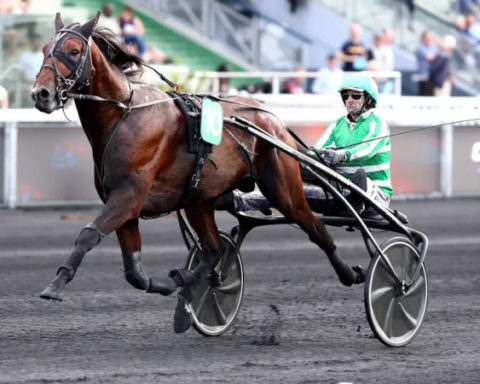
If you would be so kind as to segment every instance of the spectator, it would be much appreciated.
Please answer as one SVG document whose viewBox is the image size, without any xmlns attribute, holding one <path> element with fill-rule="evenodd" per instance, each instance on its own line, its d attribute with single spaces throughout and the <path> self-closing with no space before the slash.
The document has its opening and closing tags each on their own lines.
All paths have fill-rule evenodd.
<svg viewBox="0 0 480 384">
<path fill-rule="evenodd" d="M 440 46 L 440 50 L 433 60 L 430 65 L 430 80 L 433 85 L 434 96 L 440 96 L 447 97 L 451 95 L 451 90 L 454 80 L 452 76 L 451 59 L 451 55 L 455 49 L 456 45 L 456 39 L 451 35 L 445 35 L 442 40 Z"/>
<path fill-rule="evenodd" d="M 28 81 L 34 81 L 43 63 L 44 55 L 41 49 L 42 45 L 41 37 L 39 34 L 32 32 L 29 36 L 29 49 L 21 53 L 19 60 L 20 71 L 20 79 Z"/>
<path fill-rule="evenodd" d="M 466 27 L 464 30 L 464 34 L 470 45 L 472 47 L 475 58 L 477 70 L 480 70 L 480 22 L 478 22 L 473 14 L 471 14 L 466 16 Z"/>
<path fill-rule="evenodd" d="M 0 13 L 6 13 L 21 14 L 27 12 L 30 6 L 31 2 L 31 0 L 1 0 L 0 3 Z"/>
<path fill-rule="evenodd" d="M 370 58 L 367 64 L 367 70 L 372 71 L 378 70 L 380 65 L 379 60 L 380 62 L 380 54 L 381 56 L 380 50 L 383 40 L 382 41 L 382 36 L 378 34 L 374 35 L 371 49 L 370 47 L 369 58 Z"/>
<path fill-rule="evenodd" d="M 385 71 L 393 71 L 394 67 L 394 52 L 393 48 L 394 32 L 391 28 L 385 28 L 382 32 L 382 43 L 379 49 L 380 49 L 379 65 L 379 69 Z"/>
<path fill-rule="evenodd" d="M 122 33 L 123 39 L 126 44 L 130 44 L 136 47 L 137 52 L 140 57 L 142 57 L 146 51 L 146 46 L 144 38 L 144 34 L 145 30 L 144 26 L 142 22 L 138 17 L 134 16 L 132 8 L 127 6 L 122 9 L 119 22 Z"/>
<path fill-rule="evenodd" d="M 437 49 L 433 43 L 433 34 L 429 31 L 424 31 L 421 35 L 421 40 L 417 47 L 416 51 L 417 67 L 419 86 L 419 92 L 420 96 L 433 96 L 433 91 L 429 77 L 430 64 L 433 60 L 437 53 Z"/>
<path fill-rule="evenodd" d="M 337 52 L 337 56 L 343 63 L 343 71 L 361 71 L 366 70 L 368 61 L 372 59 L 365 45 L 361 42 L 361 38 L 363 30 L 361 25 L 357 23 L 352 23 L 350 27 L 350 38 L 344 44 L 341 49 Z"/>
<path fill-rule="evenodd" d="M 9 105 L 8 92 L 4 87 L 0 85 L 0 109 L 7 109 Z"/>
<path fill-rule="evenodd" d="M 479 15 L 480 7 L 480 1 L 478 0 L 459 0 L 458 2 L 458 6 L 459 14 L 464 16 L 473 15 L 477 16 Z"/>
<path fill-rule="evenodd" d="M 393 47 L 394 33 L 391 28 L 384 28 L 381 37 L 382 41 L 378 53 L 378 70 L 383 71 L 389 72 L 394 70 L 394 51 Z M 377 77 L 377 83 L 380 93 L 393 93 L 394 85 L 393 79 L 389 78 L 382 78 Z"/>
<path fill-rule="evenodd" d="M 304 85 L 305 81 L 305 77 L 301 76 L 295 76 L 285 81 L 284 86 L 284 93 L 293 94 L 301 94 L 305 93 L 305 89 Z M 301 74 L 305 74 L 305 69 L 302 67 L 296 67 L 295 69 L 295 73 Z"/>
<path fill-rule="evenodd" d="M 219 80 L 219 90 L 218 90 L 220 94 L 231 95 L 235 95 L 239 92 L 236 89 L 230 86 L 230 78 L 220 77 Z M 230 65 L 226 63 L 223 63 L 218 66 L 216 70 L 218 72 L 232 72 L 232 69 Z"/>
<path fill-rule="evenodd" d="M 339 66 L 338 60 L 334 54 L 330 54 L 327 59 L 327 65 L 323 67 L 319 70 L 320 76 L 315 79 L 312 84 L 311 89 L 311 93 L 322 94 L 336 94 L 338 91 L 338 87 L 342 80 L 344 75 L 342 70 Z"/>
<path fill-rule="evenodd" d="M 302 7 L 306 4 L 307 0 L 288 0 L 288 1 L 290 5 L 290 11 L 291 13 L 295 13 L 298 9 L 298 8 Z"/>
<path fill-rule="evenodd" d="M 111 3 L 105 3 L 102 8 L 102 13 L 98 21 L 97 25 L 103 27 L 110 29 L 115 35 L 120 36 L 122 33 L 119 22 L 115 17 L 115 6 Z"/>
<path fill-rule="evenodd" d="M 169 57 L 161 50 L 155 46 L 147 43 L 146 46 L 146 51 L 144 55 L 144 59 L 146 63 L 153 64 L 169 64 L 173 63 L 173 60 Z"/>
</svg>

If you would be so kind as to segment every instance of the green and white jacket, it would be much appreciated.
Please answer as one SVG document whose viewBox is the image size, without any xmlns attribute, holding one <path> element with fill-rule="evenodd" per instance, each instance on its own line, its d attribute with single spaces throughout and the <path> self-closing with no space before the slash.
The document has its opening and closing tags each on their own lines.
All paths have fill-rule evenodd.
<svg viewBox="0 0 480 384">
<path fill-rule="evenodd" d="M 388 137 L 364 143 L 361 142 L 380 137 L 389 136 L 389 128 L 385 121 L 376 115 L 371 111 L 367 111 L 359 117 L 356 123 L 351 122 L 344 116 L 333 122 L 328 126 L 314 146 L 318 149 L 328 147 L 340 147 L 355 143 L 359 144 L 345 149 L 346 155 L 346 162 L 337 168 L 337 172 L 350 179 L 358 168 L 364 168 L 367 175 L 380 189 L 390 197 L 392 196 L 394 191 L 391 184 L 390 167 L 391 149 L 390 138 Z"/>
</svg>

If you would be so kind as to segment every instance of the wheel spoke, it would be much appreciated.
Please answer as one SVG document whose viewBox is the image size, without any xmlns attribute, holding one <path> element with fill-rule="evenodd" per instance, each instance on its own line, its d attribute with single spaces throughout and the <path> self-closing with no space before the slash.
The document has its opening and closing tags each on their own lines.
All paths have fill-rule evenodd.
<svg viewBox="0 0 480 384">
<path fill-rule="evenodd" d="M 208 298 L 208 294 L 210 293 L 210 286 L 207 286 L 205 290 L 202 294 L 198 302 L 198 304 L 195 310 L 197 318 L 199 321 L 203 321 L 203 311 Z"/>
<path fill-rule="evenodd" d="M 227 320 L 225 315 L 222 309 L 219 301 L 217 296 L 215 292 L 212 293 L 213 296 L 214 308 L 217 318 L 221 325 L 222 325 L 226 324 Z"/>
<path fill-rule="evenodd" d="M 401 309 L 400 313 L 401 312 L 411 327 L 409 328 L 411 329 L 416 327 L 418 323 L 417 319 L 410 315 L 401 302 L 398 302 L 399 308 Z"/>
<path fill-rule="evenodd" d="M 403 247 L 402 251 L 403 265 L 403 274 L 402 279 L 406 281 L 408 281 L 411 265 L 413 257 L 410 254 L 410 249 L 407 247 Z"/>
<path fill-rule="evenodd" d="M 237 279 L 231 282 L 231 283 L 220 286 L 218 289 L 222 294 L 235 294 L 239 292 L 241 288 L 241 280 L 239 279 Z"/>
<path fill-rule="evenodd" d="M 382 298 L 389 293 L 395 290 L 394 289 L 394 288 L 390 286 L 386 286 L 386 287 L 379 288 L 374 291 L 372 291 L 371 296 L 372 303 L 374 303 L 378 300 Z"/>
<path fill-rule="evenodd" d="M 423 289 L 423 287 L 424 279 L 422 274 L 421 271 L 415 282 L 410 287 L 408 291 L 405 295 L 405 297 L 409 297 L 414 296 L 418 293 L 418 291 Z"/>
<path fill-rule="evenodd" d="M 390 337 L 392 336 L 393 320 L 392 322 L 394 309 L 395 299 L 392 298 L 389 304 L 387 311 L 386 311 L 384 320 L 383 329 L 389 338 Z"/>
</svg>

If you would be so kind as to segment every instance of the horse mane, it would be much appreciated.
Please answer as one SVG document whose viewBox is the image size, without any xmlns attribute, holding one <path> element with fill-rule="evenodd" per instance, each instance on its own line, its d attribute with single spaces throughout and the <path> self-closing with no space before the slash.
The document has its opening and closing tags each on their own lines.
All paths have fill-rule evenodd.
<svg viewBox="0 0 480 384">
<path fill-rule="evenodd" d="M 92 35 L 92 38 L 103 54 L 111 63 L 122 71 L 127 78 L 137 77 L 139 74 L 143 73 L 143 60 L 138 56 L 129 52 L 124 45 L 112 31 L 105 27 L 96 27 Z"/>
</svg>

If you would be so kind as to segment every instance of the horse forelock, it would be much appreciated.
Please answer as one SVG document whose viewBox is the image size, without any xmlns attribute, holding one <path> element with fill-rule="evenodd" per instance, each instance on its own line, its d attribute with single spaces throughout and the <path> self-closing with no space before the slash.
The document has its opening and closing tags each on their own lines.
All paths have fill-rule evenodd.
<svg viewBox="0 0 480 384">
<path fill-rule="evenodd" d="M 100 50 L 107 60 L 122 71 L 126 77 L 134 77 L 143 71 L 143 62 L 141 58 L 129 52 L 124 45 L 110 29 L 103 27 L 97 27 L 92 34 L 92 38 Z"/>
</svg>

